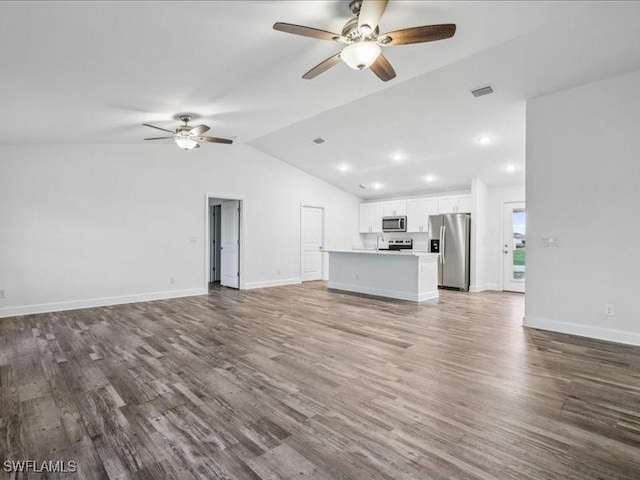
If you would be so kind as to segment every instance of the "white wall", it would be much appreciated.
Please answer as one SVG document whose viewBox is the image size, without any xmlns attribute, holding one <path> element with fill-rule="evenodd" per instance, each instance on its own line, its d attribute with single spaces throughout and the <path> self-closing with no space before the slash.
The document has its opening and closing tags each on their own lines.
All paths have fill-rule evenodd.
<svg viewBox="0 0 640 480">
<path fill-rule="evenodd" d="M 528 222 L 526 308 L 525 325 L 615 341 L 640 345 L 640 303 L 638 299 L 640 260 L 637 249 L 640 242 L 640 88 L 640 72 L 568 90 L 529 101 L 527 107 L 527 207 Z M 549 236 L 558 237 L 557 248 L 542 248 L 541 239 Z M 604 313 L 605 304 L 614 304 L 615 316 L 607 317 Z"/>
<path fill-rule="evenodd" d="M 487 289 L 486 281 L 487 239 L 488 191 L 487 186 L 478 178 L 472 180 L 472 187 L 473 207 L 471 220 L 470 277 L 470 291 L 475 292 L 481 291 Z"/>
<path fill-rule="evenodd" d="M 186 153 L 170 143 L 160 145 L 60 145 L 0 146 L 0 289 L 6 290 L 6 298 L 0 298 L 0 316 L 77 307 L 202 293 L 205 283 L 205 193 L 244 197 L 246 238 L 245 279 L 247 287 L 300 281 L 300 203 L 326 206 L 327 248 L 348 248 L 358 241 L 358 199 L 308 174 L 245 145 L 207 146 Z M 169 277 L 175 277 L 175 284 L 169 285 Z"/>
</svg>

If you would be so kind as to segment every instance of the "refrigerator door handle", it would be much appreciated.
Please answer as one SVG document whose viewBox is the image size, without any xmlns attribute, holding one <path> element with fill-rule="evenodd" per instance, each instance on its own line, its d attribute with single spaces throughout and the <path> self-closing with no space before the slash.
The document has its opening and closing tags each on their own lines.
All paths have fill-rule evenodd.
<svg viewBox="0 0 640 480">
<path fill-rule="evenodd" d="M 446 226 L 443 225 L 442 228 L 441 250 L 442 264 L 446 263 L 445 257 L 446 253 L 445 247 L 446 243 Z"/>
<path fill-rule="evenodd" d="M 439 244 L 438 263 L 442 263 L 442 224 L 439 229 L 439 235 L 438 240 Z"/>
</svg>

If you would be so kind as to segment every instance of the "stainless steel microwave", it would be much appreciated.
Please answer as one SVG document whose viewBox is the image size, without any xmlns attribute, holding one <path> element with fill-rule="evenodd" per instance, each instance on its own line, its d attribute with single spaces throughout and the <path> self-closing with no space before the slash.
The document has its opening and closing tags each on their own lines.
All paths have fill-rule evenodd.
<svg viewBox="0 0 640 480">
<path fill-rule="evenodd" d="M 406 216 L 389 216 L 382 218 L 382 232 L 406 232 Z"/>
</svg>

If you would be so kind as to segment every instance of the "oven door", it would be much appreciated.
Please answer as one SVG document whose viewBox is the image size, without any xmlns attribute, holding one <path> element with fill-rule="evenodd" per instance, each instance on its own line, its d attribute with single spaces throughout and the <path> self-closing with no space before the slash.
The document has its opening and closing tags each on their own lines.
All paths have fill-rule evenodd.
<svg viewBox="0 0 640 480">
<path fill-rule="evenodd" d="M 399 217 L 382 217 L 382 232 L 406 232 L 406 217 Z"/>
</svg>

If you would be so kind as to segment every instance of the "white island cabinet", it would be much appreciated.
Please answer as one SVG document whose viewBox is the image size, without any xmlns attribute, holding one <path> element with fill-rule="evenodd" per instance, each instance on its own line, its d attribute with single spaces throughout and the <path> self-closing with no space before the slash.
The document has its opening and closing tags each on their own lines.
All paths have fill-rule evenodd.
<svg viewBox="0 0 640 480">
<path fill-rule="evenodd" d="M 329 275 L 328 288 L 418 302 L 438 298 L 438 254 L 424 252 L 404 251 L 345 250 L 329 250 Z"/>
</svg>

